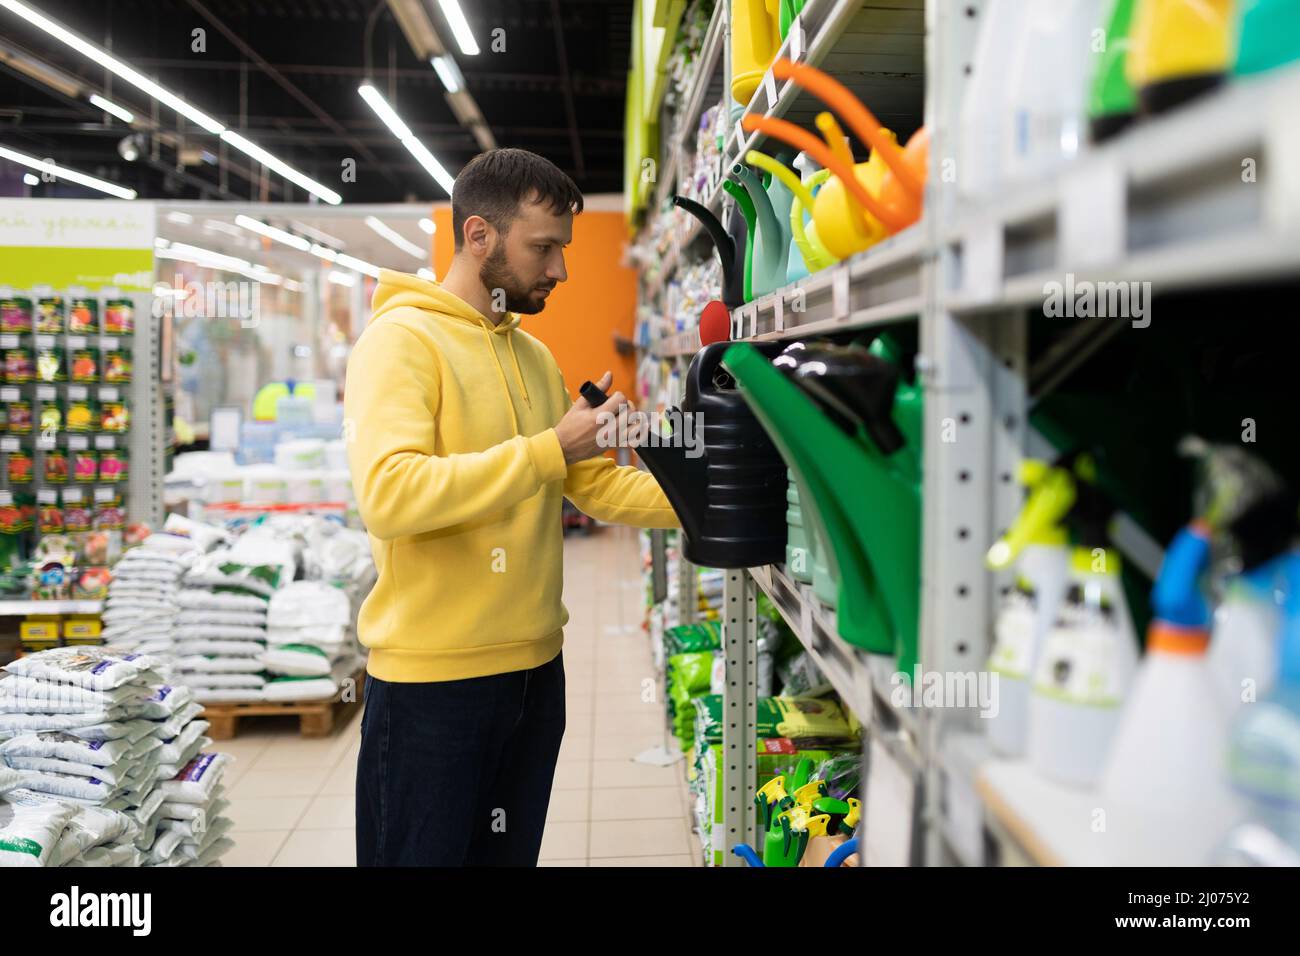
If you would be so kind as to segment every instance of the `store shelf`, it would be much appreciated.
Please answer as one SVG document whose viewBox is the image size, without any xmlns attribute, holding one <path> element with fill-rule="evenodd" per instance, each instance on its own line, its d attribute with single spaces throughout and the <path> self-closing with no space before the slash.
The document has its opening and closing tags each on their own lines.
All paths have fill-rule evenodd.
<svg viewBox="0 0 1300 956">
<path fill-rule="evenodd" d="M 1154 294 L 1271 278 L 1300 271 L 1300 133 L 1289 118 L 1300 95 L 1300 68 L 1271 75 L 1230 85 L 1171 114 L 1140 125 L 1114 141 L 1086 153 L 1051 177 L 1006 186 L 988 203 L 959 206 L 942 240 L 953 249 L 955 266 L 946 277 L 948 309 L 963 311 L 1043 304 L 1047 283 L 1062 283 L 1068 271 L 1076 281 L 1150 281 Z"/>
<path fill-rule="evenodd" d="M 922 274 L 924 241 L 921 223 L 874 247 L 740 307 L 732 311 L 732 340 L 775 340 L 848 331 L 919 316 L 923 305 Z M 662 338 L 651 349 L 656 356 L 665 358 L 694 355 L 700 348 L 697 329 L 692 328 Z"/>
<path fill-rule="evenodd" d="M 889 746 L 914 766 L 919 764 L 914 742 L 920 738 L 918 716 L 914 708 L 896 706 L 892 700 L 895 668 L 893 659 L 882 655 L 869 654 L 851 646 L 838 637 L 833 611 L 816 599 L 810 586 L 794 581 L 779 566 L 749 568 L 750 575 L 771 600 L 842 700 L 862 720 L 884 736 L 905 732 L 912 739 L 905 744 L 890 740 Z"/>
<path fill-rule="evenodd" d="M 99 600 L 0 600 L 0 617 L 70 614 L 88 615 L 102 613 L 103 602 Z"/>
<path fill-rule="evenodd" d="M 976 778 L 975 786 L 984 803 L 994 834 L 1011 840 L 1031 862 L 1041 865 L 1096 866 L 1105 864 L 1097 834 L 1092 828 L 1098 797 L 1093 792 L 1065 787 L 1045 779 L 1035 772 L 1026 761 L 991 760 L 983 765 Z"/>
<path fill-rule="evenodd" d="M 715 87 L 714 78 L 723 62 L 723 47 L 727 36 L 725 18 L 727 6 L 725 2 L 718 2 L 715 8 L 698 57 L 697 69 L 684 101 L 686 108 L 677 116 L 677 126 L 674 138 L 678 146 L 684 149 L 694 133 L 698 119 L 711 103 L 708 96 L 710 90 Z M 725 87 L 725 76 L 721 82 Z"/>
<path fill-rule="evenodd" d="M 902 141 L 918 126 L 922 115 L 925 19 L 923 0 L 878 0 L 866 6 L 861 0 L 811 0 L 791 29 L 777 57 L 811 64 L 833 75 L 871 108 L 880 122 L 897 133 Z M 815 116 L 826 108 L 822 101 L 808 94 L 791 81 L 776 81 L 769 69 L 745 111 L 788 120 L 811 130 Z M 744 132 L 737 123 L 729 133 L 723 153 L 734 160 L 761 144 L 766 138 L 761 132 Z"/>
</svg>

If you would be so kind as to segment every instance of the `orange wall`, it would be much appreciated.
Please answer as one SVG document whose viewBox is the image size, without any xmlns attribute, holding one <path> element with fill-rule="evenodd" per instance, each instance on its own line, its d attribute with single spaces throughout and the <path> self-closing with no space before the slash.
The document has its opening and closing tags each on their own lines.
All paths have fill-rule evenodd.
<svg viewBox="0 0 1300 956">
<path fill-rule="evenodd" d="M 520 326 L 546 344 L 563 372 L 570 395 L 576 398 L 583 380 L 596 379 L 607 369 L 614 373 L 613 390 L 621 390 L 634 399 L 635 365 L 633 356 L 621 357 L 614 351 L 613 333 L 632 338 L 636 303 L 636 270 L 621 265 L 626 238 L 625 218 L 621 212 L 586 211 L 574 217 L 573 240 L 565 254 L 568 279 L 553 291 L 543 312 L 524 318 Z M 448 271 L 454 250 L 450 206 L 440 206 L 432 212 L 437 227 L 434 237 L 434 272 L 441 278 Z"/>
</svg>

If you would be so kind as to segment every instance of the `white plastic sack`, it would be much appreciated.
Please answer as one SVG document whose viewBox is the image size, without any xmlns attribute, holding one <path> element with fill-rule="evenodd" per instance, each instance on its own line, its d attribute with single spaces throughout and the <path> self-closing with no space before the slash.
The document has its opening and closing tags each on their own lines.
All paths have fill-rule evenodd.
<svg viewBox="0 0 1300 956">
<path fill-rule="evenodd" d="M 120 788 L 98 778 L 51 772 L 33 771 L 23 771 L 23 786 L 28 789 L 51 795 L 77 798 L 101 804 L 106 802 L 118 795 Z"/>
<path fill-rule="evenodd" d="M 173 715 L 164 721 L 156 722 L 150 731 L 153 735 L 163 740 L 169 740 L 180 734 L 190 721 L 203 712 L 203 706 L 195 700 L 191 700 Z"/>
<path fill-rule="evenodd" d="M 175 687 L 163 685 L 152 689 L 154 693 L 146 699 L 140 710 L 140 715 L 147 720 L 166 719 L 194 698 L 192 694 L 185 686 Z"/>
<path fill-rule="evenodd" d="M 46 866 L 68 821 L 76 812 L 74 808 L 23 790 L 12 790 L 0 797 L 0 866 L 27 867 Z"/>
<path fill-rule="evenodd" d="M 198 701 L 203 701 L 203 691 L 213 688 L 239 688 L 260 689 L 267 682 L 261 673 L 240 673 L 194 672 L 185 676 Z"/>
<path fill-rule="evenodd" d="M 220 593 L 194 588 L 186 588 L 177 594 L 177 603 L 182 610 L 195 610 L 199 609 L 238 612 L 242 611 L 265 614 L 268 603 L 263 597 L 247 594 Z"/>
<path fill-rule="evenodd" d="M 173 778 L 158 784 L 166 802 L 182 802 L 196 804 L 207 804 L 211 798 L 213 790 L 218 784 L 232 758 L 228 754 L 218 753 L 205 753 L 194 759 Z"/>
<path fill-rule="evenodd" d="M 329 675 L 331 670 L 331 656 L 319 648 L 302 644 L 290 644 L 270 648 L 261 656 L 261 661 L 267 671 L 277 675 L 317 677 Z"/>
<path fill-rule="evenodd" d="M 181 658 L 176 662 L 184 680 L 195 674 L 205 674 L 257 673 L 263 670 L 260 656 L 189 656 Z"/>
<path fill-rule="evenodd" d="M 347 626 L 351 620 L 351 607 L 347 595 L 340 589 L 320 581 L 295 581 L 275 593 L 270 600 L 267 615 L 267 627 Z"/>
<path fill-rule="evenodd" d="M 116 764 L 131 751 L 131 743 L 124 737 L 114 740 L 89 741 L 65 732 L 47 731 L 12 738 L 0 744 L 0 758 L 46 758 L 70 761 L 86 765 L 105 767 Z"/>
<path fill-rule="evenodd" d="M 89 689 L 102 691 L 119 687 L 141 676 L 153 668 L 156 663 L 153 659 L 141 656 L 120 658 L 108 654 L 93 646 L 55 647 L 23 657 L 5 666 L 7 672 L 21 676 L 78 685 Z"/>
<path fill-rule="evenodd" d="M 193 640 L 213 639 L 218 640 L 247 640 L 265 642 L 266 632 L 264 628 L 247 626 L 223 625 L 189 625 L 176 627 L 173 634 L 177 643 Z"/>
<path fill-rule="evenodd" d="M 175 622 L 178 627 L 199 626 L 225 626 L 229 625 L 261 628 L 265 626 L 266 616 L 264 612 L 203 609 L 192 609 L 179 612 Z"/>
</svg>

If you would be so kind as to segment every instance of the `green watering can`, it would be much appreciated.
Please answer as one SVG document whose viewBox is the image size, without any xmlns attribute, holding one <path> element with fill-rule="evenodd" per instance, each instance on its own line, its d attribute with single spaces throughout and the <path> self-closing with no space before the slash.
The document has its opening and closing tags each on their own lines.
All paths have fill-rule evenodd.
<svg viewBox="0 0 1300 956">
<path fill-rule="evenodd" d="M 807 346 L 798 358 L 784 352 L 787 370 L 779 369 L 749 343 L 733 343 L 724 356 L 725 364 L 740 383 L 743 394 L 797 476 L 804 520 L 823 532 L 838 580 L 837 621 L 841 638 L 872 653 L 895 653 L 899 670 L 910 676 L 918 659 L 921 504 L 922 397 L 919 389 L 900 380 L 894 345 L 882 336 L 870 348 Z"/>
<path fill-rule="evenodd" d="M 743 281 L 743 295 L 745 303 L 754 299 L 753 282 L 753 263 L 755 240 L 757 228 L 756 211 L 753 202 L 745 188 L 731 179 L 723 180 L 722 187 L 735 200 L 735 208 L 743 218 L 745 229 Z"/>
<path fill-rule="evenodd" d="M 755 228 L 751 226 L 751 233 L 756 233 L 751 246 L 751 290 L 753 298 L 766 295 L 786 284 L 787 258 L 791 241 L 789 218 L 793 194 L 777 176 L 771 176 L 769 185 L 765 186 L 755 171 L 746 165 L 735 163 L 732 168 L 732 175 L 744 188 L 754 212 Z"/>
<path fill-rule="evenodd" d="M 1300 4 L 1293 0 L 1238 0 L 1238 45 L 1235 74 L 1246 75 L 1266 71 L 1300 59 Z"/>
</svg>

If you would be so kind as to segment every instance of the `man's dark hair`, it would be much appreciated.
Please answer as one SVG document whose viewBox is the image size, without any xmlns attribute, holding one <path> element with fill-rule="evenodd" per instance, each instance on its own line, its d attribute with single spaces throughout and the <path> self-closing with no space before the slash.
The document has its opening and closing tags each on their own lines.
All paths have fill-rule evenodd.
<svg viewBox="0 0 1300 956">
<path fill-rule="evenodd" d="M 465 166 L 455 180 L 452 197 L 452 208 L 455 248 L 458 252 L 463 244 L 463 225 L 471 215 L 481 216 L 502 234 L 507 232 L 522 203 L 530 200 L 548 204 L 554 214 L 559 215 L 565 212 L 581 213 L 583 206 L 582 194 L 572 179 L 549 160 L 526 150 L 514 148 L 499 148 L 479 154 Z"/>
</svg>

